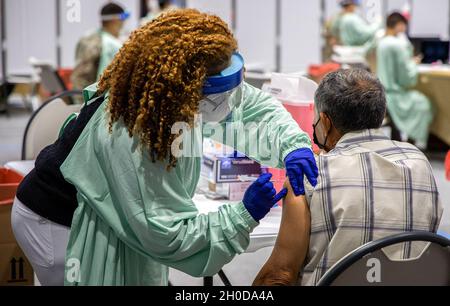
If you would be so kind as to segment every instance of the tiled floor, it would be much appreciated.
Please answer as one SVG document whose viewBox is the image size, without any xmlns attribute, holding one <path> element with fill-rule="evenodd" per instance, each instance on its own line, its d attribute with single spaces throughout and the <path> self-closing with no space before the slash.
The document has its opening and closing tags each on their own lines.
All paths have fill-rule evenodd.
<svg viewBox="0 0 450 306">
<path fill-rule="evenodd" d="M 9 161 L 20 159 L 22 139 L 24 130 L 28 120 L 31 114 L 24 109 L 16 106 L 11 108 L 9 116 L 0 115 L 0 166 Z M 259 270 L 270 255 L 271 249 L 267 248 L 252 254 L 245 254 L 238 256 L 229 264 L 225 266 L 224 270 L 233 285 L 250 285 Z M 445 181 L 442 155 L 432 159 L 432 164 L 441 195 L 442 202 L 445 208 L 440 229 L 450 234 L 450 182 Z M 175 285 L 202 285 L 202 279 L 189 277 L 185 274 L 171 269 L 170 276 L 171 282 Z M 214 279 L 214 285 L 223 285 L 217 275 Z"/>
</svg>

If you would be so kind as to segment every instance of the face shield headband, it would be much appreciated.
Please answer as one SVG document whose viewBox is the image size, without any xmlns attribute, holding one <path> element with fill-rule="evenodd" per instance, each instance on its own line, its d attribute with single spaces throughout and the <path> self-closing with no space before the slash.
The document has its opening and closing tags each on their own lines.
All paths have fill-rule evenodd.
<svg viewBox="0 0 450 306">
<path fill-rule="evenodd" d="M 357 6 L 361 6 L 362 2 L 361 0 L 342 0 L 339 2 L 341 6 L 352 5 L 352 4 Z"/>
<path fill-rule="evenodd" d="M 105 15 L 101 16 L 101 20 L 104 21 L 120 20 L 123 21 L 127 20 L 131 15 L 131 13 L 127 11 L 126 12 L 119 14 L 109 15 Z"/>
<path fill-rule="evenodd" d="M 242 56 L 238 53 L 234 53 L 231 58 L 231 65 L 218 74 L 207 78 L 203 86 L 203 96 L 214 95 L 219 94 L 231 91 L 237 87 L 243 82 L 244 78 L 244 60 Z"/>
<path fill-rule="evenodd" d="M 231 120 L 232 112 L 233 108 L 239 105 L 240 95 L 236 93 L 243 81 L 244 77 L 244 61 L 241 55 L 236 53 L 232 55 L 231 61 L 231 65 L 220 73 L 207 79 L 204 84 L 203 89 L 204 98 L 200 101 L 199 108 L 201 114 L 202 114 L 204 122 L 221 122 Z"/>
</svg>

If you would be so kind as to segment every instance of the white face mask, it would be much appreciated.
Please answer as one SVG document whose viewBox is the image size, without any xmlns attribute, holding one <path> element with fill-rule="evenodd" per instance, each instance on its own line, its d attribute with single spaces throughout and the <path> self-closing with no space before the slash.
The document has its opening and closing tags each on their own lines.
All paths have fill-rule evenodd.
<svg viewBox="0 0 450 306">
<path fill-rule="evenodd" d="M 200 101 L 199 108 L 202 118 L 204 122 L 222 122 L 231 114 L 230 99 L 233 91 L 229 91 L 229 92 L 218 94 L 209 95 Z"/>
<path fill-rule="evenodd" d="M 240 106 L 242 99 L 242 88 L 243 90 L 242 84 L 237 87 L 231 90 L 224 93 L 207 95 L 200 101 L 199 108 L 199 112 L 202 116 L 202 120 L 206 123 L 211 122 L 221 123 L 227 120 L 231 117 L 232 111 Z"/>
</svg>

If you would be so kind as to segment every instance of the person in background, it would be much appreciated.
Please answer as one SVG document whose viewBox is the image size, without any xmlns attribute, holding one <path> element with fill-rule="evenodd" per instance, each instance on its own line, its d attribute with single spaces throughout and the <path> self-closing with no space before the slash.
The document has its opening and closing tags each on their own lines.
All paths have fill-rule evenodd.
<svg viewBox="0 0 450 306">
<path fill-rule="evenodd" d="M 426 148 L 429 134 L 429 127 L 434 117 L 431 102 L 426 96 L 416 90 L 411 89 L 417 84 L 418 78 L 418 65 L 421 61 L 421 57 L 413 57 L 413 48 L 405 36 L 408 24 L 408 20 L 400 13 L 393 13 L 387 19 L 387 27 L 386 36 L 379 42 L 377 50 L 377 60 L 378 64 L 377 73 L 386 90 L 387 96 L 389 117 L 393 124 L 394 132 L 397 129 L 407 135 L 411 141 L 415 141 L 417 146 L 421 148 Z M 401 140 L 400 133 L 393 133 L 393 140 Z"/>
<path fill-rule="evenodd" d="M 161 14 L 170 10 L 176 9 L 178 7 L 174 5 L 173 5 L 171 0 L 143 0 L 144 2 L 144 6 L 146 7 L 147 15 L 142 18 L 140 22 L 141 26 L 155 19 Z"/>
<path fill-rule="evenodd" d="M 376 77 L 364 70 L 341 70 L 327 75 L 318 88 L 315 99 L 316 113 L 314 132 L 315 143 L 325 151 L 318 157 L 319 177 L 315 189 L 307 188 L 306 197 L 297 197 L 290 192 L 284 200 L 282 222 L 276 245 L 271 256 L 256 278 L 253 285 L 316 285 L 326 272 L 343 257 L 366 243 L 404 232 L 422 231 L 436 233 L 442 216 L 443 209 L 430 163 L 421 151 L 411 144 L 392 141 L 380 129 L 385 115 L 387 103 L 383 86 Z M 419 256 L 427 246 L 423 241 L 398 245 L 384 250 L 391 259 L 405 260 Z"/>
<path fill-rule="evenodd" d="M 74 89 L 81 90 L 97 81 L 102 73 L 110 63 L 121 47 L 122 43 L 119 39 L 120 33 L 124 25 L 125 20 L 129 18 L 129 14 L 118 4 L 110 2 L 101 9 L 102 28 L 81 38 L 77 45 L 75 54 L 76 58 L 76 62 L 74 70 L 71 77 L 72 84 Z"/>
<path fill-rule="evenodd" d="M 372 42 L 375 37 L 377 32 L 381 27 L 381 21 L 369 24 L 360 16 L 356 12 L 358 8 L 361 4 L 361 0 L 341 0 L 340 4 L 342 8 L 342 12 L 332 21 L 331 28 L 331 35 L 335 37 L 337 43 L 346 46 L 361 47 Z"/>
<path fill-rule="evenodd" d="M 262 175 L 247 191 L 241 203 L 222 206 L 217 212 L 200 215 L 193 200 L 200 174 L 201 155 L 188 154 L 177 157 L 172 150 L 177 137 L 173 132 L 175 124 L 192 122 L 197 115 L 220 129 L 212 135 L 205 131 L 206 136 L 241 150 L 248 156 L 267 166 L 287 169 L 295 195 L 304 194 L 304 174 L 314 186 L 318 174 L 310 140 L 278 100 L 246 83 L 244 79 L 244 59 L 237 53 L 237 43 L 226 23 L 218 17 L 187 9 L 170 11 L 136 30 L 102 76 L 100 82 L 85 89 L 85 105 L 77 118 L 69 122 L 58 140 L 39 153 L 34 170 L 21 183 L 13 206 L 12 223 L 15 236 L 39 276 L 50 284 L 85 285 L 168 285 L 168 266 L 195 276 L 213 275 L 235 256 L 247 249 L 250 233 L 278 201 L 288 193 L 285 189 L 277 195 L 270 174 Z M 245 137 L 224 138 L 230 124 L 250 124 L 263 121 L 263 127 L 249 129 Z M 271 143 L 272 152 L 253 150 L 253 146 L 262 145 Z M 78 261 L 80 269 L 74 272 L 72 265 Z M 199 136 L 197 144 L 203 143 Z M 64 252 L 67 260 L 64 266 Z"/>
</svg>

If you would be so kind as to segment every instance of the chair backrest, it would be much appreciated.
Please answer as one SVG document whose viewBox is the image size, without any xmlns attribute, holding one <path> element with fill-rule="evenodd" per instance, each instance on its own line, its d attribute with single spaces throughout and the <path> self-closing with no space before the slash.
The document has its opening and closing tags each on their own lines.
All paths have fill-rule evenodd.
<svg viewBox="0 0 450 306">
<path fill-rule="evenodd" d="M 406 233 L 390 237 L 366 244 L 349 254 L 332 267 L 323 277 L 318 284 L 318 286 L 427 286 L 450 286 L 450 240 L 434 234 L 425 232 L 414 232 L 412 233 Z M 427 246 L 420 256 L 416 258 L 405 260 L 393 260 L 389 258 L 382 249 L 406 242 L 420 242 L 428 242 Z"/>
<path fill-rule="evenodd" d="M 67 118 L 73 113 L 78 113 L 83 105 L 79 104 L 67 105 L 61 98 L 67 95 L 59 95 L 59 96 L 52 98 L 43 104 L 31 117 L 26 128 L 23 141 L 22 154 L 22 160 L 35 160 L 40 151 L 57 140 L 60 130 Z M 79 94 L 82 92 L 77 92 L 75 93 Z"/>
</svg>

